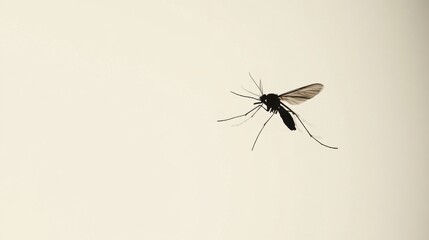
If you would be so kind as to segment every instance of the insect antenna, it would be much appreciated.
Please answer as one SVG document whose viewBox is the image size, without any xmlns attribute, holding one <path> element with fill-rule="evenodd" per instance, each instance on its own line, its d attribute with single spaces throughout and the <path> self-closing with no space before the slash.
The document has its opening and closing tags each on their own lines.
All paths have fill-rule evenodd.
<svg viewBox="0 0 429 240">
<path fill-rule="evenodd" d="M 323 146 L 327 147 L 328 148 L 334 149 L 338 149 L 338 147 L 335 147 L 327 145 L 323 143 L 313 136 L 306 127 L 303 122 L 298 115 L 299 114 L 297 114 L 284 104 L 281 102 L 280 102 L 282 106 L 286 108 L 289 111 L 295 115 L 311 138 L 312 138 L 316 141 Z"/>
<path fill-rule="evenodd" d="M 265 126 L 274 115 L 275 114 L 273 111 L 273 113 L 263 125 L 258 134 L 254 142 L 251 150 L 253 151 L 253 150 L 258 139 L 261 133 Z"/>
</svg>

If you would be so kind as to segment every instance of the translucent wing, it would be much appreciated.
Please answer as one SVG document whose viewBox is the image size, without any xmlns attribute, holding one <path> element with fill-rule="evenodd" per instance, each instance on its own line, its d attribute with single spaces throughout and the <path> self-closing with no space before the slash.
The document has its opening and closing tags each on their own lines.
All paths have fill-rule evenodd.
<svg viewBox="0 0 429 240">
<path fill-rule="evenodd" d="M 294 105 L 299 104 L 309 99 L 310 99 L 316 95 L 323 89 L 323 85 L 319 83 L 315 83 L 315 84 L 308 85 L 279 95 L 280 100 L 288 102 L 290 104 Z"/>
</svg>

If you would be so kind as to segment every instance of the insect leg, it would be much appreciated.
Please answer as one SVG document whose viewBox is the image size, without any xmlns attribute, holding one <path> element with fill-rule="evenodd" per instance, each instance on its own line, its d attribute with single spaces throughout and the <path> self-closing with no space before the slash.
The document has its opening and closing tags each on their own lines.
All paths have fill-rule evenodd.
<svg viewBox="0 0 429 240">
<path fill-rule="evenodd" d="M 263 125 L 258 134 L 254 142 L 252 148 L 252 152 L 254 148 L 257 141 L 259 137 L 259 136 L 264 128 L 265 126 L 273 116 L 275 114 L 273 111 L 273 113 Z"/>
<path fill-rule="evenodd" d="M 249 117 L 245 120 L 240 123 L 239 123 L 231 126 L 239 126 L 243 124 L 252 118 L 253 118 L 254 115 L 261 109 L 263 105 L 259 105 L 255 112 Z"/>
<path fill-rule="evenodd" d="M 256 96 L 254 97 L 258 97 L 260 96 L 248 90 L 242 86 L 241 86 L 243 90 L 244 90 L 250 94 Z"/>
<path fill-rule="evenodd" d="M 254 111 L 256 109 L 261 107 L 261 105 L 259 105 L 255 107 L 251 109 L 251 110 L 244 114 L 229 118 L 225 119 L 217 120 L 217 122 L 222 122 L 231 120 L 237 118 L 246 116 L 250 113 Z"/>
<path fill-rule="evenodd" d="M 233 94 L 244 98 L 248 98 L 253 99 L 259 101 L 260 99 L 253 97 L 240 94 L 236 93 L 232 91 L 229 91 Z"/>
<path fill-rule="evenodd" d="M 325 144 L 321 142 L 311 134 L 304 124 L 302 120 L 299 118 L 298 114 L 297 114 L 287 106 L 281 102 L 282 107 L 283 106 L 289 111 L 296 116 L 299 121 L 311 138 L 312 138 L 316 141 L 323 146 L 327 147 L 328 148 L 334 149 L 338 149 L 338 147 L 333 147 Z"/>
<path fill-rule="evenodd" d="M 250 116 L 252 117 L 259 111 L 261 107 L 263 107 L 262 103 L 260 106 L 259 104 L 259 108 Z"/>
<path fill-rule="evenodd" d="M 249 71 L 249 75 L 252 80 L 257 87 L 261 94 L 263 94 L 263 90 L 262 90 L 261 86 L 258 85 L 250 73 Z"/>
</svg>

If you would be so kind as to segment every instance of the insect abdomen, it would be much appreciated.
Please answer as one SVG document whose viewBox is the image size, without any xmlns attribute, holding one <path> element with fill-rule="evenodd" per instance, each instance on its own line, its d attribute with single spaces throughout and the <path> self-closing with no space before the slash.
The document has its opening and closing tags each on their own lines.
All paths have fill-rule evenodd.
<svg viewBox="0 0 429 240">
<path fill-rule="evenodd" d="M 291 115 L 287 110 L 282 107 L 278 107 L 280 108 L 278 109 L 281 117 L 286 126 L 291 130 L 296 130 L 294 121 Z"/>
</svg>

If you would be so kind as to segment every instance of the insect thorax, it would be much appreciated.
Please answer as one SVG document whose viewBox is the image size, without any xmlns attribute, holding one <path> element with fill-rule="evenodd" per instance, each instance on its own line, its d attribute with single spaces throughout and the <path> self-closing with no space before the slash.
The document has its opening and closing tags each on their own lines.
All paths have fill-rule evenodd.
<svg viewBox="0 0 429 240">
<path fill-rule="evenodd" d="M 280 107 L 280 100 L 278 95 L 276 94 L 264 94 L 260 97 L 260 101 L 267 106 L 267 110 L 271 112 L 277 112 Z"/>
</svg>

